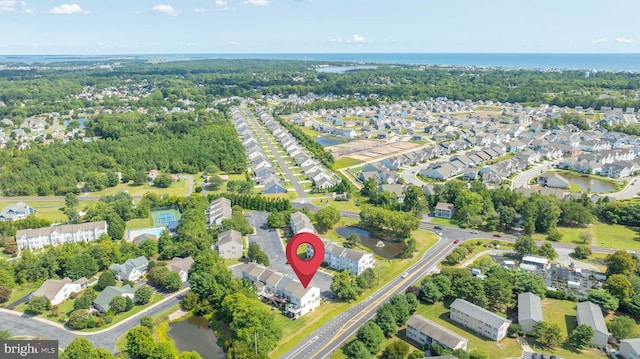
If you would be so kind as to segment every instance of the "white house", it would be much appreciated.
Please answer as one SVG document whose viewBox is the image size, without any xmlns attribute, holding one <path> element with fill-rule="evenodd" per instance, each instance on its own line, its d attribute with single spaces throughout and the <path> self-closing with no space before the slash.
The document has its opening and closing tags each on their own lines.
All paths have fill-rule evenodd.
<svg viewBox="0 0 640 359">
<path fill-rule="evenodd" d="M 305 214 L 301 212 L 293 212 L 290 217 L 290 221 L 291 229 L 294 235 L 303 232 L 316 233 L 315 229 L 309 218 Z"/>
<path fill-rule="evenodd" d="M 174 257 L 167 265 L 167 269 L 171 271 L 176 272 L 180 275 L 182 282 L 187 282 L 188 278 L 189 271 L 194 262 L 193 258 L 190 256 L 185 258 Z"/>
<path fill-rule="evenodd" d="M 209 219 L 209 225 L 212 226 L 216 225 L 217 226 L 221 225 L 223 219 L 230 219 L 232 215 L 232 209 L 230 200 L 223 197 L 221 197 L 211 202 L 209 209 L 206 213 Z"/>
<path fill-rule="evenodd" d="M 435 217 L 440 218 L 444 218 L 451 219 L 453 215 L 454 209 L 454 205 L 449 203 L 442 202 L 438 202 L 435 208 L 434 215 Z"/>
<path fill-rule="evenodd" d="M 143 256 L 133 259 L 129 259 L 122 264 L 112 264 L 109 268 L 114 271 L 115 271 L 116 275 L 115 276 L 117 280 L 123 280 L 136 281 L 147 271 L 149 263 L 147 259 Z"/>
<path fill-rule="evenodd" d="M 640 338 L 634 338 L 632 339 L 624 339 L 620 341 L 620 355 L 625 359 L 640 359 Z"/>
<path fill-rule="evenodd" d="M 241 233 L 237 231 L 231 229 L 218 234 L 217 248 L 221 257 L 225 259 L 237 259 L 242 258 L 243 254 L 243 241 Z"/>
<path fill-rule="evenodd" d="M 512 321 L 498 316 L 498 315 L 465 300 L 458 298 L 450 306 L 450 319 L 474 331 L 478 334 L 494 340 L 499 341 L 506 336 L 508 327 Z"/>
<path fill-rule="evenodd" d="M 373 268 L 375 262 L 372 254 L 365 252 L 342 247 L 330 241 L 322 239 L 322 242 L 325 248 L 325 255 L 323 261 L 327 263 L 329 267 L 340 271 L 343 270 L 349 270 L 349 272 L 355 275 L 360 275 L 366 268 Z M 307 244 L 307 258 L 312 258 L 314 254 L 314 248 Z"/>
<path fill-rule="evenodd" d="M 610 334 L 605 323 L 601 308 L 597 305 L 588 301 L 576 303 L 576 316 L 578 325 L 584 324 L 590 326 L 594 331 L 594 335 L 591 342 L 591 345 L 602 348 L 606 347 Z"/>
<path fill-rule="evenodd" d="M 542 315 L 541 301 L 540 297 L 530 292 L 518 294 L 518 322 L 525 332 L 531 332 L 533 329 L 533 325 L 543 320 Z"/>
<path fill-rule="evenodd" d="M 406 337 L 422 345 L 433 345 L 434 343 L 438 343 L 447 349 L 455 350 L 457 349 L 461 349 L 466 351 L 467 347 L 468 339 L 465 338 L 427 319 L 420 315 L 412 315 L 407 322 L 406 331 Z"/>
<path fill-rule="evenodd" d="M 79 224 L 65 225 L 33 229 L 18 230 L 16 233 L 16 242 L 20 250 L 25 249 L 40 249 L 47 245 L 55 246 L 66 243 L 87 242 L 97 240 L 103 234 L 107 234 L 107 225 L 106 221 L 98 221 Z"/>
<path fill-rule="evenodd" d="M 24 219 L 28 217 L 28 215 L 32 214 L 34 210 L 30 206 L 23 202 L 19 202 L 14 204 L 5 206 L 0 212 L 0 221 L 14 221 Z"/>
<path fill-rule="evenodd" d="M 51 305 L 58 305 L 70 296 L 71 293 L 78 293 L 87 286 L 87 279 L 83 277 L 75 281 L 71 281 L 68 277 L 61 280 L 49 279 L 44 282 L 37 290 L 30 294 L 30 298 L 44 296 L 50 301 Z"/>
</svg>

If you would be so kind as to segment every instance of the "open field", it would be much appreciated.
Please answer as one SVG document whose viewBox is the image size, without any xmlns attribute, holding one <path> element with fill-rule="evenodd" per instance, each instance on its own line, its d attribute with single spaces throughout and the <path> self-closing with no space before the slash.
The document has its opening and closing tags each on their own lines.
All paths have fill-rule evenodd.
<svg viewBox="0 0 640 359">
<path fill-rule="evenodd" d="M 152 222 L 150 217 L 145 217 L 147 218 L 137 218 L 130 220 L 126 222 L 126 229 L 133 229 L 148 228 L 152 226 Z"/>
<path fill-rule="evenodd" d="M 595 224 L 584 228 L 578 228 L 558 227 L 558 230 L 564 235 L 560 242 L 569 244 L 582 245 L 586 244 L 579 237 L 582 232 L 590 232 L 594 238 L 593 242 L 588 244 L 608 248 L 616 248 L 623 249 L 640 250 L 640 229 L 621 225 L 599 224 Z M 532 238 L 543 240 L 547 237 L 543 234 L 535 234 Z"/>
<path fill-rule="evenodd" d="M 336 159 L 334 163 L 333 168 L 335 170 L 347 167 L 349 167 L 357 165 L 363 163 L 363 161 L 361 160 L 349 157 L 341 157 L 337 159 Z"/>
<path fill-rule="evenodd" d="M 270 357 L 278 358 L 296 345 L 301 340 L 305 338 L 318 328 L 335 316 L 364 299 L 377 290 L 392 278 L 397 277 L 419 259 L 422 254 L 437 241 L 437 237 L 433 233 L 421 231 L 414 231 L 412 234 L 417 241 L 417 245 L 419 252 L 414 254 L 412 259 L 392 260 L 376 259 L 380 266 L 380 286 L 376 286 L 366 291 L 360 296 L 358 300 L 351 302 L 336 302 L 324 301 L 317 310 L 302 317 L 294 321 L 283 315 L 276 316 L 276 323 L 283 328 L 283 332 L 282 339 L 279 346 L 271 353 Z M 286 341 L 287 338 L 292 338 L 292 340 Z"/>
<path fill-rule="evenodd" d="M 59 209 L 64 207 L 64 200 L 56 201 L 48 201 L 38 200 L 42 197 L 33 196 L 33 200 L 23 201 L 33 208 L 34 208 L 36 217 L 50 219 L 53 223 L 66 221 L 69 218 L 61 211 Z M 12 205 L 20 201 L 2 201 L 0 204 L 0 208 L 8 205 Z M 78 206 L 83 209 L 84 202 Z"/>
<path fill-rule="evenodd" d="M 322 197 L 318 197 L 312 196 L 312 204 L 320 206 L 330 206 L 340 210 L 350 211 L 355 212 L 360 212 L 361 208 L 358 207 L 353 199 L 346 201 L 337 201 L 333 200 L 330 196 L 326 196 L 322 195 Z M 327 202 L 323 202 L 324 199 Z"/>
</svg>

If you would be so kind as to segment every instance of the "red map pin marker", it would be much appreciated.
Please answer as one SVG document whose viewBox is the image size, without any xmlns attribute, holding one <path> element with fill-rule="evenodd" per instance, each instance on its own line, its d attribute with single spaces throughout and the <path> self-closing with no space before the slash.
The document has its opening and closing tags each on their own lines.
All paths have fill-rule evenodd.
<svg viewBox="0 0 640 359">
<path fill-rule="evenodd" d="M 286 248 L 286 257 L 304 288 L 306 289 L 324 259 L 325 251 L 324 245 L 319 237 L 312 233 L 306 232 L 295 234 L 289 241 Z M 310 259 L 304 260 L 298 257 L 297 251 L 298 247 L 303 244 L 310 244 L 313 248 L 313 255 Z"/>
</svg>

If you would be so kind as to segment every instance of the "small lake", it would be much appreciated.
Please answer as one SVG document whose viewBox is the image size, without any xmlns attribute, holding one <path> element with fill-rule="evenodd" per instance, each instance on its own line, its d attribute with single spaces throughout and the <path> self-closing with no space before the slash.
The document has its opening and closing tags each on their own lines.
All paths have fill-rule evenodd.
<svg viewBox="0 0 640 359">
<path fill-rule="evenodd" d="M 338 144 L 342 143 L 341 141 L 333 139 L 330 139 L 322 137 L 317 137 L 316 139 L 315 137 L 315 142 L 323 146 L 329 146 Z"/>
<path fill-rule="evenodd" d="M 385 247 L 377 247 L 376 244 L 378 243 L 379 239 L 371 237 L 369 232 L 356 227 L 347 227 L 341 227 L 336 229 L 336 232 L 342 237 L 346 238 L 353 233 L 357 234 L 360 238 L 362 245 L 372 250 L 378 256 L 389 259 L 393 258 L 404 252 L 404 244 L 386 241 L 384 241 Z"/>
<path fill-rule="evenodd" d="M 612 192 L 616 190 L 615 184 L 609 182 L 587 177 L 580 176 L 582 175 L 563 172 L 558 174 L 566 179 L 571 183 L 574 183 L 581 187 L 582 191 L 593 193 L 599 193 Z"/>
<path fill-rule="evenodd" d="M 222 349 L 218 346 L 216 336 L 210 327 L 207 318 L 196 316 L 192 316 L 177 323 L 169 323 L 170 330 L 168 334 L 174 341 L 178 350 L 183 351 L 197 351 L 203 359 L 224 359 L 225 355 Z"/>
</svg>

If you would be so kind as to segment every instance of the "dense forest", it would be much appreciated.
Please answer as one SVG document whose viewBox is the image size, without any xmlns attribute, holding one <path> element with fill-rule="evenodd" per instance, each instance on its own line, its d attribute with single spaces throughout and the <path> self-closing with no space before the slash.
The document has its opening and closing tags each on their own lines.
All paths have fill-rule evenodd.
<svg viewBox="0 0 640 359">
<path fill-rule="evenodd" d="M 245 167 L 244 150 L 231 123 L 212 113 L 202 112 L 197 123 L 184 114 L 162 117 L 129 113 L 114 115 L 100 115 L 87 122 L 87 135 L 101 136 L 102 140 L 88 142 L 74 141 L 65 144 L 59 142 L 48 145 L 34 144 L 26 150 L 9 150 L 0 152 L 0 165 L 3 170 L 0 174 L 0 188 L 5 196 L 62 194 L 78 190 L 77 183 L 83 181 L 88 189 L 97 190 L 116 185 L 111 174 L 122 172 L 124 182 L 138 178 L 145 182 L 146 172 L 153 169 L 175 173 L 196 173 L 213 164 L 224 171 L 241 172 Z"/>
</svg>

